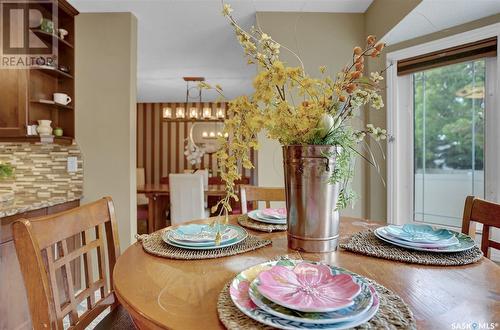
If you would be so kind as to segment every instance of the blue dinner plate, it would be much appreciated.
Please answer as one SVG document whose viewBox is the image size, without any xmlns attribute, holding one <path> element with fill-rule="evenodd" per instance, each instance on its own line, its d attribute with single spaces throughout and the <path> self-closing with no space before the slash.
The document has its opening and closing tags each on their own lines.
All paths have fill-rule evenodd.
<svg viewBox="0 0 500 330">
<path fill-rule="evenodd" d="M 419 224 L 406 224 L 402 226 L 389 225 L 385 227 L 385 230 L 393 236 L 406 241 L 420 243 L 428 243 L 439 242 L 453 239 L 455 236 L 453 232 L 449 230 L 440 228 L 434 228 L 429 225 Z"/>
<path fill-rule="evenodd" d="M 209 250 L 222 248 L 231 246 L 239 243 L 246 239 L 248 235 L 247 231 L 241 227 L 237 226 L 227 225 L 232 227 L 238 231 L 238 236 L 231 240 L 222 243 L 218 245 L 215 244 L 215 241 L 206 243 L 208 245 L 194 245 L 190 242 L 184 242 L 181 244 L 177 242 L 170 239 L 170 230 L 164 232 L 162 236 L 163 241 L 168 244 L 177 247 L 186 249 L 197 250 Z"/>
<path fill-rule="evenodd" d="M 385 231 L 385 227 L 379 227 L 374 232 L 375 236 L 384 241 L 391 244 L 401 247 L 418 251 L 435 252 L 439 253 L 440 252 L 446 253 L 459 252 L 466 251 L 473 248 L 476 245 L 473 239 L 466 235 L 458 232 L 451 231 L 455 236 L 458 240 L 458 244 L 453 245 L 445 247 L 423 247 L 415 246 L 408 242 L 403 241 L 392 238 Z"/>
<path fill-rule="evenodd" d="M 217 233 L 219 230 L 222 235 L 220 243 L 228 242 L 233 240 L 237 237 L 239 233 L 236 229 L 236 226 L 228 225 L 219 225 L 211 226 L 207 224 L 202 225 L 198 224 L 191 224 L 187 225 L 183 225 L 171 230 L 168 238 L 175 243 L 182 245 L 203 246 L 212 245 L 216 238 Z"/>
</svg>

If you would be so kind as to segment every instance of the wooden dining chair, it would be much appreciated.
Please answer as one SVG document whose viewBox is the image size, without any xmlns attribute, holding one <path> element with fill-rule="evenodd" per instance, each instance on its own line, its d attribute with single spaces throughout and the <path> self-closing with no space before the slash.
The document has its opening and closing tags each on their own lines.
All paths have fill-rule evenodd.
<svg viewBox="0 0 500 330">
<path fill-rule="evenodd" d="M 132 319 L 118 301 L 114 293 L 112 272 L 120 252 L 117 227 L 113 202 L 109 196 L 95 202 L 63 212 L 29 220 L 21 219 L 13 224 L 13 232 L 16 249 L 27 292 L 33 329 L 64 329 L 64 321 L 69 319 L 69 329 L 84 329 L 109 307 L 111 311 L 93 329 L 135 329 Z M 81 290 L 75 290 L 70 264 L 75 262 L 80 263 L 83 257 L 85 287 Z M 67 239 L 76 235 L 81 239 L 81 244 L 72 250 L 68 249 Z"/>
<path fill-rule="evenodd" d="M 241 205 L 239 200 L 230 199 L 230 205 L 232 210 L 230 214 L 240 214 L 242 213 L 241 209 Z M 225 183 L 220 176 L 214 177 L 209 177 L 208 182 L 209 185 L 224 185 Z M 207 200 L 208 202 L 208 208 L 210 209 L 220 201 L 221 197 L 219 196 L 208 196 Z M 241 179 L 235 180 L 234 184 L 238 186 L 241 185 L 247 185 L 251 182 L 249 177 L 242 177 Z M 212 215 L 213 216 L 217 215 L 219 210 L 213 212 Z M 237 190 L 238 197 L 240 200 L 239 188 Z"/>
<path fill-rule="evenodd" d="M 242 214 L 248 213 L 248 203 L 251 204 L 253 209 L 258 209 L 258 202 L 266 202 L 266 207 L 270 207 L 270 201 L 285 201 L 285 192 L 284 188 L 278 188 L 260 187 L 248 185 L 240 185 L 240 194 L 241 208 Z"/>
<path fill-rule="evenodd" d="M 145 229 L 149 228 L 149 211 L 148 213 L 149 205 L 149 200 L 145 194 L 137 194 L 137 223 L 138 221 L 137 227 L 140 228 L 139 222 L 145 222 Z M 141 186 L 145 185 L 145 168 L 136 168 L 136 182 L 137 186 Z"/>
<path fill-rule="evenodd" d="M 491 227 L 500 228 L 500 204 L 489 202 L 472 196 L 468 196 L 465 202 L 462 226 L 462 233 L 470 235 L 472 238 L 475 235 L 476 223 L 481 223 L 483 226 L 481 244 L 481 249 L 484 255 L 489 258 L 489 248 L 494 248 L 500 250 L 500 243 L 490 240 L 490 231 Z"/>
</svg>

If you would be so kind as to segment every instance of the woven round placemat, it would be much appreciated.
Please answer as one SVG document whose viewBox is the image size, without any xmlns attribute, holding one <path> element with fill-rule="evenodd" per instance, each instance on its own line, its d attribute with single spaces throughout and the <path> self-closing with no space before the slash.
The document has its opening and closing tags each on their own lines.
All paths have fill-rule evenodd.
<svg viewBox="0 0 500 330">
<path fill-rule="evenodd" d="M 372 230 L 368 230 L 354 234 L 346 241 L 341 243 L 339 246 L 344 249 L 353 252 L 375 257 L 404 262 L 427 265 L 450 266 L 456 266 L 470 264 L 478 261 L 482 258 L 483 254 L 477 246 L 467 251 L 450 253 L 440 253 L 410 250 L 387 243 L 377 238 Z"/>
<path fill-rule="evenodd" d="M 286 224 L 282 225 L 270 224 L 265 223 L 256 221 L 250 218 L 245 214 L 238 217 L 237 220 L 240 225 L 247 228 L 255 230 L 264 232 L 285 231 L 287 230 L 287 226 Z"/>
<path fill-rule="evenodd" d="M 356 329 L 416 329 L 416 322 L 410 309 L 406 303 L 397 295 L 383 286 L 371 280 L 367 279 L 375 288 L 380 298 L 380 306 L 378 311 L 374 317 L 369 321 L 355 328 Z M 229 292 L 229 288 L 231 281 L 224 286 L 219 296 L 217 306 L 219 318 L 226 328 L 230 330 L 257 329 L 261 330 L 274 329 L 274 328 L 260 323 L 250 318 L 244 314 L 235 306 L 230 297 Z"/>
<path fill-rule="evenodd" d="M 161 230 L 151 234 L 137 235 L 136 237 L 141 243 L 145 252 L 158 256 L 173 259 L 192 260 L 207 259 L 225 257 L 247 252 L 270 245 L 273 241 L 260 238 L 256 236 L 249 234 L 245 240 L 237 244 L 224 248 L 209 250 L 192 250 L 175 247 L 168 244 L 162 240 L 162 236 L 165 230 Z"/>
</svg>

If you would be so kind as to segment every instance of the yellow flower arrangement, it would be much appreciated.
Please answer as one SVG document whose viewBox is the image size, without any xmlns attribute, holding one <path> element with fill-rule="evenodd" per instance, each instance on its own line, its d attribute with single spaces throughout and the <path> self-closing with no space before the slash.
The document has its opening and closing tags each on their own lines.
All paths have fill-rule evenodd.
<svg viewBox="0 0 500 330">
<path fill-rule="evenodd" d="M 249 33 L 241 28 L 231 14 L 233 10 L 229 4 L 223 4 L 223 14 L 233 28 L 247 58 L 249 63 L 258 65 L 259 72 L 253 80 L 254 93 L 250 96 L 241 96 L 231 101 L 228 110 L 228 118 L 225 122 L 224 132 L 228 138 L 220 137 L 221 148 L 216 154 L 222 172 L 221 177 L 225 182 L 227 194 L 213 209 L 224 213 L 227 222 L 227 215 L 231 212 L 230 199 L 237 199 L 234 182 L 242 177 L 237 168 L 239 163 L 246 169 L 254 168 L 249 156 L 251 149 L 258 149 L 257 134 L 262 130 L 266 130 L 269 138 L 278 140 L 282 145 L 326 144 L 340 146 L 334 173 L 330 179 L 331 183 L 343 183 L 339 198 L 338 209 L 348 205 L 354 195 L 349 189 L 349 182 L 353 175 L 352 160 L 356 154 L 361 155 L 356 149 L 356 145 L 369 135 L 376 140 L 386 139 L 386 131 L 370 124 L 364 130 L 356 130 L 349 123 L 349 119 L 356 115 L 359 108 L 369 105 L 376 110 L 384 106 L 377 84 L 383 79 L 379 72 L 371 73 L 369 77 L 364 77 L 364 60 L 378 56 L 384 47 L 384 43 L 376 43 L 375 36 L 368 36 L 365 47 L 354 47 L 351 62 L 332 78 L 328 76 L 326 67 L 320 67 L 321 78 L 313 78 L 305 72 L 300 58 L 289 49 L 281 45 L 259 29 L 253 27 Z M 279 59 L 280 49 L 292 52 L 301 63 L 301 67 L 289 67 Z M 217 85 L 213 87 L 206 83 L 202 83 L 201 88 L 214 88 L 224 97 L 222 88 Z"/>
</svg>

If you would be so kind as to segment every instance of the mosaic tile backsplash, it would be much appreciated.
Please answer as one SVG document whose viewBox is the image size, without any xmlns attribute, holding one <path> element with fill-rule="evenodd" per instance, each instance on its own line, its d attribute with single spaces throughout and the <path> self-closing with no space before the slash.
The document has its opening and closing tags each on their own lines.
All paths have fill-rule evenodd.
<svg viewBox="0 0 500 330">
<path fill-rule="evenodd" d="M 70 198 L 81 197 L 83 188 L 83 160 L 79 147 L 75 144 L 71 145 L 67 145 L 32 143 L 0 143 L 0 163 L 9 163 L 15 167 L 15 177 L 11 179 L 0 181 L 0 190 L 14 191 L 15 195 L 34 195 L 43 198 L 61 197 Z M 67 158 L 72 156 L 77 158 L 77 172 L 68 173 L 67 168 Z"/>
</svg>

